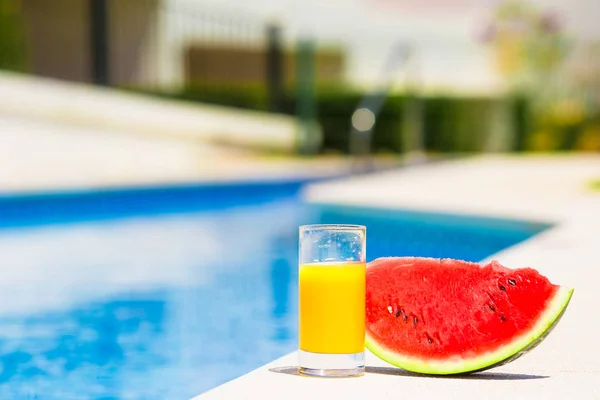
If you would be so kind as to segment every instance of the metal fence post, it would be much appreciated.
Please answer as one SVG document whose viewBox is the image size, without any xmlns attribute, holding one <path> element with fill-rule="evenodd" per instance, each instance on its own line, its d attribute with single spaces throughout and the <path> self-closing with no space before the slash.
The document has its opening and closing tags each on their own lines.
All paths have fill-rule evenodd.
<svg viewBox="0 0 600 400">
<path fill-rule="evenodd" d="M 309 40 L 301 40 L 298 44 L 296 55 L 296 76 L 295 83 L 297 99 L 296 112 L 299 118 L 304 121 L 315 119 L 316 114 L 315 93 L 315 64 L 314 43 Z"/>
<path fill-rule="evenodd" d="M 284 86 L 283 65 L 283 53 L 281 35 L 281 28 L 275 24 L 269 24 L 267 27 L 267 43 L 266 66 L 266 82 L 269 105 L 270 112 L 281 112 L 283 107 Z"/>
<path fill-rule="evenodd" d="M 106 86 L 110 85 L 109 68 L 109 31 L 108 0 L 89 0 L 90 10 L 89 20 L 90 24 L 90 37 L 91 79 L 94 84 Z"/>
<path fill-rule="evenodd" d="M 301 131 L 299 139 L 298 148 L 301 153 L 308 154 L 318 152 L 322 141 L 322 134 L 320 126 L 317 121 L 316 80 L 316 73 L 315 46 L 314 41 L 305 39 L 299 41 L 297 48 L 295 64 L 296 63 L 295 89 L 296 99 L 296 114 L 300 121 Z"/>
</svg>

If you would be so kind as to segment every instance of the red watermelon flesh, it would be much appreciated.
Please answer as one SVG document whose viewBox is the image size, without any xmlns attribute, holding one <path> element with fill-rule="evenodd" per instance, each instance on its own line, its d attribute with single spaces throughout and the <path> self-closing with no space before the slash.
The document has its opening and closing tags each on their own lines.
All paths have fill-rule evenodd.
<svg viewBox="0 0 600 400">
<path fill-rule="evenodd" d="M 573 290 L 552 284 L 549 280 L 531 268 L 509 269 L 494 261 L 484 266 L 474 263 L 448 259 L 414 258 L 382 258 L 369 263 L 367 271 L 366 313 L 367 347 L 384 360 L 405 369 L 421 373 L 442 374 L 461 373 L 480 370 L 510 361 L 541 342 L 558 321 L 570 299 Z"/>
</svg>

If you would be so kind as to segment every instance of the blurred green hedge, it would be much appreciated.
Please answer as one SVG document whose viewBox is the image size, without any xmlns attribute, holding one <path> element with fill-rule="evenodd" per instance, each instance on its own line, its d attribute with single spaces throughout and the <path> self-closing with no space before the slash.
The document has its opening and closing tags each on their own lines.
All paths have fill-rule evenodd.
<svg viewBox="0 0 600 400">
<path fill-rule="evenodd" d="M 532 109 L 531 101 L 524 97 L 495 98 L 480 96 L 429 96 L 418 99 L 421 112 L 420 117 L 424 149 L 429 152 L 442 152 L 465 153 L 487 151 L 541 152 L 556 151 L 600 151 L 600 115 L 594 114 L 586 115 L 573 111 L 578 108 L 568 104 L 561 109 L 545 111 L 546 118 L 540 119 L 540 112 Z M 317 119 L 324 131 L 323 152 L 348 152 L 351 114 L 366 94 L 359 91 L 336 87 L 319 87 L 316 96 Z M 221 86 L 210 84 L 196 84 L 169 96 L 180 99 L 264 111 L 268 110 L 268 96 L 263 86 Z M 404 151 L 407 109 L 412 99 L 405 94 L 392 94 L 387 99 L 378 116 L 373 135 L 372 152 L 394 152 L 399 153 Z M 293 90 L 287 91 L 281 112 L 292 115 L 296 114 L 296 99 Z M 500 147 L 494 147 L 498 139 L 490 136 L 496 135 L 498 130 L 503 130 Z"/>
<path fill-rule="evenodd" d="M 475 97 L 432 96 L 419 99 L 422 112 L 421 116 L 424 144 L 426 151 L 435 152 L 476 152 L 485 150 L 486 137 L 493 114 L 499 100 L 495 99 Z M 324 137 L 322 152 L 335 152 L 348 153 L 349 147 L 350 117 L 365 94 L 355 90 L 346 90 L 339 88 L 320 88 L 317 92 L 316 98 L 317 118 L 323 129 Z M 256 110 L 266 111 L 268 107 L 268 97 L 263 86 L 241 86 L 235 87 L 206 84 L 195 84 L 179 92 L 161 95 L 169 98 Z M 378 116 L 373 135 L 372 152 L 392 152 L 399 153 L 404 151 L 403 131 L 406 124 L 407 107 L 410 97 L 400 94 L 393 94 L 388 97 Z M 519 137 L 514 145 L 513 150 L 522 150 L 525 142 L 526 118 L 526 102 L 517 99 L 509 102 L 509 113 L 511 124 L 517 132 Z M 293 91 L 288 91 L 282 106 L 282 113 L 294 115 L 296 111 L 296 101 Z"/>
</svg>

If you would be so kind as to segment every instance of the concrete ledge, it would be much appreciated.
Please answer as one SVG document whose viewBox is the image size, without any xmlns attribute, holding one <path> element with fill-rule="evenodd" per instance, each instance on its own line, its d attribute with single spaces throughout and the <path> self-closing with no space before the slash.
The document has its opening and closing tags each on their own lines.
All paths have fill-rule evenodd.
<svg viewBox="0 0 600 400">
<path fill-rule="evenodd" d="M 444 377 L 430 377 L 417 375 L 388 365 L 367 351 L 367 371 L 364 377 L 345 379 L 322 379 L 301 377 L 296 374 L 296 353 L 290 354 L 252 372 L 194 398 L 192 400 L 243 399 L 284 399 L 288 400 L 329 399 L 393 400 L 404 399 L 511 399 L 597 399 L 600 392 L 597 383 L 600 376 L 600 372 L 596 371 L 577 372 L 564 370 L 532 369 L 517 366 L 517 361 L 511 365 L 471 375 Z"/>
<path fill-rule="evenodd" d="M 590 208 L 580 208 L 578 204 L 598 200 L 589 187 L 589 182 L 600 175 L 600 157 L 592 155 L 586 156 L 553 155 L 549 156 L 512 156 L 498 155 L 475 157 L 426 165 L 415 168 L 386 172 L 375 175 L 341 180 L 325 185 L 311 185 L 304 191 L 304 196 L 308 201 L 320 203 L 334 203 L 389 208 L 443 212 L 462 214 L 554 222 L 572 218 L 574 214 L 591 212 Z"/>
<path fill-rule="evenodd" d="M 301 131 L 299 125 L 293 117 L 208 105 L 193 104 L 128 93 L 112 89 L 104 89 L 87 85 L 70 83 L 3 72 L 0 75 L 0 114 L 64 125 L 82 126 L 99 130 L 103 130 L 186 139 L 250 148 L 283 152 L 295 152 Z"/>
</svg>

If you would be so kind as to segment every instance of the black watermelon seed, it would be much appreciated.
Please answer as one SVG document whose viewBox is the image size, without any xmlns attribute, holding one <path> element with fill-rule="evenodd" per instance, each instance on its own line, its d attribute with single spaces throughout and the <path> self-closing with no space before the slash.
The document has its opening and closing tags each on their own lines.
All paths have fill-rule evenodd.
<svg viewBox="0 0 600 400">
<path fill-rule="evenodd" d="M 493 305 L 492 304 L 488 304 L 488 307 L 493 311 L 495 311 L 495 309 Z"/>
<path fill-rule="evenodd" d="M 502 285 L 499 286 L 500 290 L 505 291 L 506 291 L 506 288 Z"/>
<path fill-rule="evenodd" d="M 413 323 L 416 328 L 418 321 L 417 317 L 413 317 Z"/>
<path fill-rule="evenodd" d="M 508 283 L 513 286 L 516 286 L 516 281 L 512 279 L 508 279 Z"/>
<path fill-rule="evenodd" d="M 405 314 L 403 317 L 404 322 L 407 322 L 408 318 L 407 314 L 406 316 Z"/>
<path fill-rule="evenodd" d="M 506 320 L 506 318 L 502 315 L 499 316 L 499 317 L 502 322 L 505 322 Z"/>
<path fill-rule="evenodd" d="M 433 339 L 428 335 L 430 334 L 426 334 L 426 336 L 428 344 L 432 344 L 434 342 Z"/>
<path fill-rule="evenodd" d="M 401 310 L 398 310 L 395 315 L 397 317 L 398 317 L 402 314 Z"/>
</svg>

